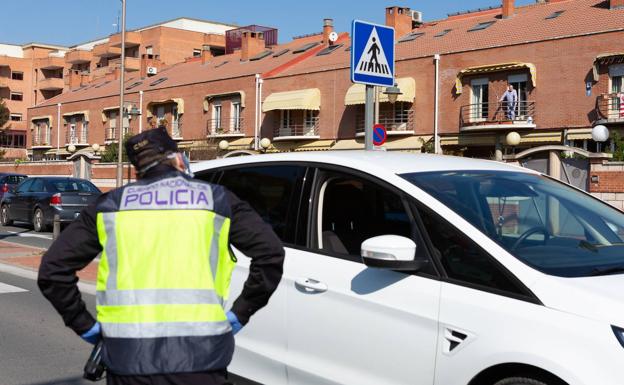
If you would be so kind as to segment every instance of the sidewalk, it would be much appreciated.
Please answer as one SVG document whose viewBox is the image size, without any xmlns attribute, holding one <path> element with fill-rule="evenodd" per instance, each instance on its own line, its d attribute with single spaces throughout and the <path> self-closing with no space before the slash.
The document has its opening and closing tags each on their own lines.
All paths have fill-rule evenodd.
<svg viewBox="0 0 624 385">
<path fill-rule="evenodd" d="M 41 248 L 34 247 L 6 241 L 0 241 L 0 263 L 6 264 L 28 269 L 37 272 L 41 262 L 41 257 L 46 250 Z M 90 283 L 95 283 L 97 275 L 97 269 L 98 265 L 97 261 L 92 261 L 88 266 L 78 273 L 81 282 Z"/>
</svg>

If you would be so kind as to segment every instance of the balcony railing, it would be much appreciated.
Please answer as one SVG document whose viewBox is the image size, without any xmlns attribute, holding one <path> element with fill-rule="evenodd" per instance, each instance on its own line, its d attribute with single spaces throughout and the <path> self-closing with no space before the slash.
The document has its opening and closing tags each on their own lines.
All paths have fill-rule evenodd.
<svg viewBox="0 0 624 385">
<path fill-rule="evenodd" d="M 317 137 L 319 134 L 319 117 L 314 117 L 309 121 L 302 124 L 290 124 L 286 126 L 277 127 L 274 131 L 274 138 L 295 137 L 300 137 L 304 139 L 308 137 Z"/>
<path fill-rule="evenodd" d="M 130 57 L 126 57 L 125 60 L 125 70 L 128 71 L 139 71 L 141 67 L 140 60 L 139 58 Z M 117 59 L 112 59 L 108 61 L 108 66 L 112 69 L 121 67 L 121 58 L 115 58 Z"/>
<path fill-rule="evenodd" d="M 35 66 L 45 70 L 53 70 L 60 69 L 64 68 L 65 63 L 65 59 L 62 57 L 47 57 L 43 58 L 36 59 Z"/>
<path fill-rule="evenodd" d="M 512 115 L 507 112 L 507 106 L 506 102 L 484 103 L 465 105 L 461 107 L 461 127 L 474 126 L 501 125 L 506 124 L 522 124 L 533 125 L 535 114 L 535 101 L 519 101 L 516 105 Z"/>
<path fill-rule="evenodd" d="M 128 31 L 125 35 L 125 43 L 126 47 L 136 46 L 141 44 L 141 36 L 140 32 Z M 109 36 L 109 43 L 111 47 L 122 47 L 121 37 L 121 33 L 120 33 Z"/>
<path fill-rule="evenodd" d="M 111 127 L 113 128 L 107 128 L 105 134 L 105 141 L 108 142 L 117 142 L 118 140 L 118 132 L 116 127 Z M 129 127 L 124 127 L 123 134 L 124 138 L 128 133 L 132 133 Z"/>
<path fill-rule="evenodd" d="M 117 57 L 121 55 L 121 49 L 118 47 L 112 47 L 107 43 L 102 43 L 94 46 L 92 51 L 92 55 L 96 57 Z"/>
<path fill-rule="evenodd" d="M 35 132 L 32 138 L 32 147 L 50 147 L 51 145 L 51 130 L 47 129 L 39 132 Z"/>
<path fill-rule="evenodd" d="M 83 128 L 82 130 L 78 131 L 72 132 L 68 130 L 66 133 L 66 143 L 67 145 L 71 144 L 86 145 L 88 144 L 88 129 Z"/>
<path fill-rule="evenodd" d="M 9 81 L 7 77 L 0 77 L 0 88 L 9 88 Z"/>
<path fill-rule="evenodd" d="M 379 118 L 379 124 L 382 124 L 388 132 L 395 133 L 414 133 L 414 110 L 405 110 L 393 114 L 381 112 Z M 365 119 L 363 114 L 358 114 L 356 117 L 356 133 L 365 133 Z"/>
<path fill-rule="evenodd" d="M 206 136 L 240 136 L 244 135 L 243 129 L 243 125 L 244 121 L 243 118 L 232 118 L 228 119 L 211 119 L 207 121 L 207 127 Z"/>
<path fill-rule="evenodd" d="M 92 59 L 92 55 L 91 51 L 81 50 L 76 49 L 69 51 L 66 55 L 65 59 L 68 63 L 73 64 L 87 63 L 91 61 Z"/>
<path fill-rule="evenodd" d="M 603 122 L 624 122 L 624 103 L 623 101 L 624 93 L 610 93 L 600 95 L 597 100 L 597 111 L 600 118 Z"/>
<path fill-rule="evenodd" d="M 49 91 L 63 90 L 65 84 L 64 79 L 60 78 L 47 78 L 40 80 L 38 84 L 38 87 L 40 90 Z"/>
</svg>

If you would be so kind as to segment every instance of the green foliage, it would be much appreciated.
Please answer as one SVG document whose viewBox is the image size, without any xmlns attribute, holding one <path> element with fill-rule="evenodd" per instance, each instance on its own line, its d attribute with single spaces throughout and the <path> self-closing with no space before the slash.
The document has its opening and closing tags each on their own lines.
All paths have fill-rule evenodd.
<svg viewBox="0 0 624 385">
<path fill-rule="evenodd" d="M 5 104 L 3 99 L 0 98 L 0 127 L 2 127 L 9 121 L 10 117 L 10 112 L 8 108 Z"/>
<path fill-rule="evenodd" d="M 618 132 L 614 132 L 613 135 L 612 139 L 615 145 L 615 151 L 613 152 L 613 156 L 612 160 L 615 161 L 624 161 L 624 139 Z"/>
<path fill-rule="evenodd" d="M 107 145 L 105 150 L 101 156 L 101 162 L 110 163 L 114 163 L 118 161 L 118 143 L 112 143 Z M 122 148 L 122 158 L 123 162 L 128 162 L 128 161 L 125 149 L 125 144 L 134 134 L 129 133 L 124 135 Z"/>
</svg>

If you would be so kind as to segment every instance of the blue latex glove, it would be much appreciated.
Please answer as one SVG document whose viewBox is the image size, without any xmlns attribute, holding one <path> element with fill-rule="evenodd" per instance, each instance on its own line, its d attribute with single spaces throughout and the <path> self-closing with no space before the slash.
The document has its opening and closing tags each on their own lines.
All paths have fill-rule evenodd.
<svg viewBox="0 0 624 385">
<path fill-rule="evenodd" d="M 232 328 L 232 332 L 234 335 L 238 333 L 243 327 L 243 326 L 240 322 L 237 317 L 232 311 L 228 311 L 226 314 L 227 319 L 230 323 Z"/>
<path fill-rule="evenodd" d="M 101 336 L 101 326 L 99 322 L 96 322 L 89 330 L 80 336 L 83 340 L 89 343 L 94 345 L 100 340 Z"/>
</svg>

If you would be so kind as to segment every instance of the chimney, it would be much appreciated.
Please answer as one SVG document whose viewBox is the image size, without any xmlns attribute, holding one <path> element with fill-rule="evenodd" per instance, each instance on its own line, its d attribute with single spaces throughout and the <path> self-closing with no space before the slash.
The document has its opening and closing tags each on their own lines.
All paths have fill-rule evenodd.
<svg viewBox="0 0 624 385">
<path fill-rule="evenodd" d="M 260 53 L 265 50 L 265 44 L 263 32 L 242 31 L 241 54 L 241 60 L 246 61 Z"/>
<path fill-rule="evenodd" d="M 146 77 L 155 75 L 159 71 L 161 67 L 161 62 L 159 59 L 159 55 L 147 54 L 141 54 L 140 70 L 140 74 L 141 78 L 146 78 Z M 156 68 L 156 73 L 150 73 L 150 68 Z"/>
<path fill-rule="evenodd" d="M 515 11 L 515 0 L 502 0 L 502 18 L 505 19 L 509 18 L 513 16 Z"/>
<path fill-rule="evenodd" d="M 408 34 L 413 31 L 412 17 L 410 12 L 410 8 L 404 7 L 392 6 L 394 7 L 386 7 L 386 26 L 393 27 L 395 30 L 395 39 L 398 39 Z"/>
<path fill-rule="evenodd" d="M 202 65 L 206 64 L 206 62 L 210 60 L 213 56 L 210 47 L 210 45 L 202 45 L 201 57 L 201 61 Z"/>
<path fill-rule="evenodd" d="M 333 19 L 327 18 L 325 18 L 323 24 L 323 38 L 322 43 L 325 44 L 332 44 L 329 40 L 329 36 L 334 30 L 333 23 Z"/>
<path fill-rule="evenodd" d="M 610 9 L 624 9 L 624 0 L 610 0 Z"/>
</svg>

